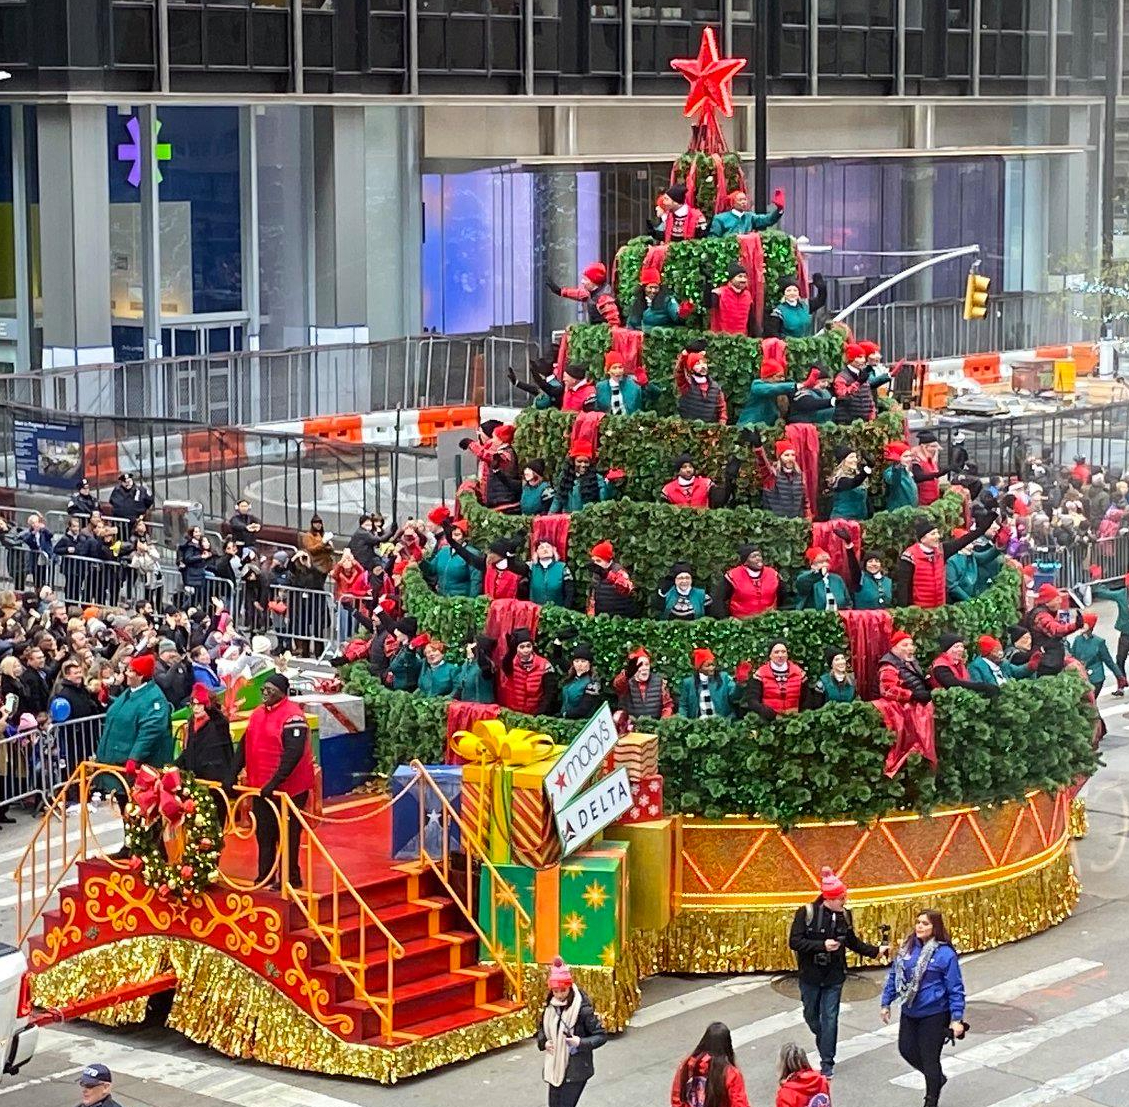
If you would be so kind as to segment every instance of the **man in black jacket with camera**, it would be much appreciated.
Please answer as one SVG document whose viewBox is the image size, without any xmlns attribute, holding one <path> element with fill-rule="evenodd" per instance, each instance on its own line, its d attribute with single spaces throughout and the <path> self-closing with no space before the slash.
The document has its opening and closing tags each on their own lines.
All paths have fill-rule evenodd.
<svg viewBox="0 0 1129 1107">
<path fill-rule="evenodd" d="M 846 977 L 846 948 L 867 958 L 886 957 L 889 952 L 889 944 L 875 946 L 862 941 L 854 932 L 851 914 L 845 907 L 847 890 L 841 879 L 825 865 L 821 874 L 821 894 L 814 902 L 797 910 L 790 931 L 789 946 L 796 953 L 799 970 L 799 983 L 805 1021 L 815 1036 L 823 1075 L 829 1078 L 833 1076 L 842 988 Z"/>
</svg>

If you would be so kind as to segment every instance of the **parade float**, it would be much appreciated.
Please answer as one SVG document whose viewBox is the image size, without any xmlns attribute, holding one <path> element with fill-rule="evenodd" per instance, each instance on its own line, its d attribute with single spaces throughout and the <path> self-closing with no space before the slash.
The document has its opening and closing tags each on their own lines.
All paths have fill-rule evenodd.
<svg viewBox="0 0 1129 1107">
<path fill-rule="evenodd" d="M 301 836 L 305 885 L 255 886 L 245 799 L 235 803 L 220 831 L 215 799 L 193 781 L 158 775 L 132 800 L 132 859 L 106 859 L 83 828 L 44 865 L 38 855 L 68 827 L 64 794 L 22 864 L 21 936 L 30 937 L 37 1003 L 57 1005 L 103 996 L 97 1018 L 118 1024 L 142 1018 L 149 991 L 174 990 L 168 1025 L 233 1056 L 390 1082 L 524 1038 L 535 1028 L 550 960 L 563 955 L 610 1029 L 623 1030 L 639 1001 L 639 980 L 655 972 L 782 971 L 794 966 L 786 935 L 793 911 L 818 895 L 820 867 L 831 865 L 848 884 L 858 930 L 905 932 L 921 906 L 940 908 L 961 950 L 983 949 L 1042 931 L 1069 916 L 1080 892 L 1066 846 L 1084 820 L 1073 794 L 1095 767 L 1093 707 L 1076 673 L 1011 682 L 992 701 L 960 688 L 938 691 L 931 705 L 936 764 L 911 745 L 890 772 L 893 733 L 876 704 L 876 666 L 896 630 L 911 633 L 923 660 L 935 656 L 941 632 L 1000 636 L 1022 616 L 1022 577 L 1005 566 L 977 598 L 944 607 L 855 611 L 773 610 L 756 617 L 668 622 L 646 617 L 591 616 L 559 606 L 436 595 L 414 567 L 403 574 L 403 611 L 450 646 L 526 627 L 544 654 L 563 641 L 587 641 L 599 671 L 610 677 L 639 646 L 671 682 L 690 673 L 692 649 L 710 648 L 723 670 L 762 660 L 778 639 L 809 674 L 821 673 L 828 647 L 849 652 L 861 696 L 771 720 L 665 718 L 617 729 L 605 710 L 594 721 L 539 717 L 386 687 L 362 660 L 341 670 L 347 696 L 362 704 L 377 776 L 390 787 L 300 812 L 279 801 L 286 834 Z M 618 300 L 630 301 L 644 269 L 658 269 L 683 308 L 680 324 L 642 332 L 597 322 L 569 327 L 557 365 L 584 364 L 597 382 L 613 350 L 630 372 L 644 369 L 654 392 L 650 411 L 601 417 L 529 408 L 516 419 L 515 451 L 556 473 L 579 435 L 590 442 L 599 468 L 624 471 L 620 497 L 562 516 L 521 517 L 489 511 L 470 487 L 452 505 L 480 549 L 502 537 L 524 544 L 549 536 L 582 582 L 592 545 L 609 541 L 643 594 L 652 594 L 674 560 L 689 562 L 696 579 L 712 581 L 752 541 L 786 581 L 802 569 L 806 549 L 822 547 L 842 570 L 847 547 L 878 551 L 889 566 L 912 541 L 922 512 L 945 534 L 967 523 L 968 501 L 953 489 L 924 509 L 883 510 L 881 473 L 871 478 L 873 514 L 839 534 L 831 523 L 780 518 L 763 508 L 752 444 L 733 427 L 677 418 L 673 369 L 688 341 L 702 340 L 712 375 L 732 400 L 744 398 L 768 350 L 800 381 L 813 363 L 839 367 L 848 333 L 838 326 L 805 338 L 767 340 L 707 330 L 707 291 L 723 282 L 733 261 L 745 265 L 760 314 L 785 274 L 808 286 L 805 259 L 789 235 L 772 229 L 725 237 L 626 243 L 611 268 Z M 760 427 L 766 449 L 786 435 L 803 457 L 810 502 L 819 506 L 836 447 L 847 445 L 873 459 L 906 434 L 902 410 L 884 399 L 874 421 Z M 698 98 L 693 144 L 671 169 L 708 219 L 745 183 L 739 157 L 725 150 L 715 118 L 723 103 Z M 732 457 L 740 461 L 730 507 L 694 510 L 657 502 L 674 458 L 685 453 L 717 481 Z M 80 767 L 68 793 L 84 802 L 93 778 Z"/>
</svg>

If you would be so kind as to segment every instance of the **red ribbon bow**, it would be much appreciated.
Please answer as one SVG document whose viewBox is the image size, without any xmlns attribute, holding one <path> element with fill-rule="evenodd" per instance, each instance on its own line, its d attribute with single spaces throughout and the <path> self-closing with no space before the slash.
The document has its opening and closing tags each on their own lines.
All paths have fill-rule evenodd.
<svg viewBox="0 0 1129 1107">
<path fill-rule="evenodd" d="M 179 770 L 174 768 L 160 772 L 148 765 L 143 765 L 138 771 L 132 793 L 133 802 L 139 807 L 142 816 L 150 826 L 158 816 L 164 819 L 166 836 L 176 831 L 183 822 L 186 815 L 185 804 L 179 794 L 182 784 Z"/>
</svg>

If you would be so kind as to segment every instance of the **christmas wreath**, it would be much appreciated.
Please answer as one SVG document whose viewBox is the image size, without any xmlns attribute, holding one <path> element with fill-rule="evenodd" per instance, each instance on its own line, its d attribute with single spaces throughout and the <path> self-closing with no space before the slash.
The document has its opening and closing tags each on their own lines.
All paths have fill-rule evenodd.
<svg viewBox="0 0 1129 1107">
<path fill-rule="evenodd" d="M 162 898 L 185 898 L 202 892 L 219 877 L 218 861 L 222 843 L 222 832 L 216 804 L 208 788 L 196 781 L 192 774 L 170 766 L 159 771 L 145 764 L 137 772 L 125 813 L 125 843 L 131 854 L 129 865 Z"/>
</svg>

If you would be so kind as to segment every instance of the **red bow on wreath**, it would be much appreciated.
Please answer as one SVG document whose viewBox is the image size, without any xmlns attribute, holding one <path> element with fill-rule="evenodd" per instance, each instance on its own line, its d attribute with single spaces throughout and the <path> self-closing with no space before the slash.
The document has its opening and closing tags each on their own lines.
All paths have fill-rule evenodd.
<svg viewBox="0 0 1129 1107">
<path fill-rule="evenodd" d="M 174 768 L 159 772 L 150 766 L 144 764 L 137 772 L 131 798 L 138 807 L 142 817 L 150 826 L 159 815 L 165 822 L 164 837 L 169 837 L 179 829 L 188 813 L 185 802 L 180 795 L 182 784 L 179 770 Z"/>
</svg>

